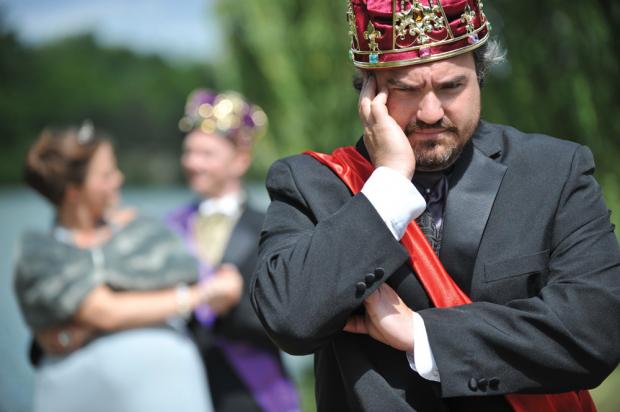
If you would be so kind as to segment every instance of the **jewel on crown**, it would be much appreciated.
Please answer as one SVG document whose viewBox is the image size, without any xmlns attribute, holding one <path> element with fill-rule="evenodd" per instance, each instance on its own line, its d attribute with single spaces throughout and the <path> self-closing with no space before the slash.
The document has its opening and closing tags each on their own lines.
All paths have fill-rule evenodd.
<svg viewBox="0 0 620 412">
<path fill-rule="evenodd" d="M 434 31 L 445 29 L 447 25 L 441 7 L 430 0 L 428 6 L 421 4 L 419 0 L 400 0 L 400 11 L 394 11 L 394 36 L 399 40 L 396 43 L 398 47 L 409 47 L 414 44 L 423 45 L 429 43 L 433 40 L 428 34 Z M 408 35 L 414 38 L 410 44 L 402 44 Z"/>
</svg>

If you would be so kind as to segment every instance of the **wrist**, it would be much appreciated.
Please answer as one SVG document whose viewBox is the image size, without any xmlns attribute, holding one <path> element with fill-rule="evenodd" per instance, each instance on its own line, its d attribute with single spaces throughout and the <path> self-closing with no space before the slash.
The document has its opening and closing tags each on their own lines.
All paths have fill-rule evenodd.
<svg viewBox="0 0 620 412">
<path fill-rule="evenodd" d="M 399 334 L 395 336 L 395 340 L 392 346 L 399 350 L 409 353 L 414 353 L 414 316 L 412 310 L 409 315 L 405 316 L 404 320 L 401 325 Z"/>
<path fill-rule="evenodd" d="M 213 299 L 214 293 L 216 289 L 215 287 L 215 283 L 212 278 L 209 280 L 203 280 L 194 286 L 196 299 L 196 305 L 206 304 L 210 304 Z"/>
<path fill-rule="evenodd" d="M 195 300 L 193 290 L 189 288 L 187 284 L 181 283 L 175 289 L 175 293 L 176 311 L 177 315 L 184 318 L 188 318 L 191 312 L 195 305 Z"/>
<path fill-rule="evenodd" d="M 413 311 L 409 311 L 408 321 L 405 326 L 405 330 L 409 331 L 406 337 L 404 342 L 405 348 L 405 352 L 412 353 L 414 352 L 415 344 L 415 314 Z"/>
<path fill-rule="evenodd" d="M 398 173 L 410 181 L 413 177 L 414 173 L 414 169 L 413 168 L 405 167 L 398 163 L 377 163 L 374 168 L 385 167 L 389 169 Z"/>
</svg>

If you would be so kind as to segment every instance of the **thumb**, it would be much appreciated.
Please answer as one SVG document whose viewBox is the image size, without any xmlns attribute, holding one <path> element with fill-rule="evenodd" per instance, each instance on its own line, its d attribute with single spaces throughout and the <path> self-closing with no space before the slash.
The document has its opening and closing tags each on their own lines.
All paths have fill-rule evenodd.
<svg viewBox="0 0 620 412">
<path fill-rule="evenodd" d="M 368 334 L 369 332 L 363 316 L 351 316 L 348 320 L 343 329 L 343 331 L 360 334 Z"/>
<path fill-rule="evenodd" d="M 234 265 L 230 263 L 222 263 L 218 268 L 215 274 L 218 276 L 228 276 L 235 275 L 237 271 L 237 267 Z"/>
</svg>

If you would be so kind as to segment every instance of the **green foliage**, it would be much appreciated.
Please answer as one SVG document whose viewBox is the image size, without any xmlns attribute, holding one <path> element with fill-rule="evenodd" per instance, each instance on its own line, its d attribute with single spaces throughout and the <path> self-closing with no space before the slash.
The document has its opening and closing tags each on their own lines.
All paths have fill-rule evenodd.
<svg viewBox="0 0 620 412">
<path fill-rule="evenodd" d="M 356 113 L 357 96 L 351 85 L 352 70 L 348 54 L 348 41 L 345 14 L 345 1 L 317 0 L 309 2 L 278 0 L 245 0 L 241 2 L 222 1 L 218 3 L 223 25 L 229 40 L 228 52 L 216 66 L 217 85 L 223 88 L 236 88 L 263 107 L 270 117 L 270 132 L 257 148 L 257 163 L 264 169 L 277 157 L 297 153 L 306 149 L 329 150 L 338 145 L 352 144 L 361 132 Z"/>
<path fill-rule="evenodd" d="M 508 49 L 508 62 L 492 73 L 483 92 L 484 100 L 483 115 L 488 120 L 512 125 L 526 131 L 536 131 L 581 142 L 591 147 L 603 172 L 619 174 L 615 160 L 620 152 L 620 100 L 617 92 L 620 88 L 618 55 L 620 48 L 614 35 L 620 27 L 620 7 L 610 1 L 586 2 L 567 7 L 560 1 L 522 3 L 506 0 L 497 0 L 484 6 L 494 26 L 494 33 Z M 267 164 L 274 158 L 310 148 L 324 150 L 354 142 L 361 129 L 356 114 L 356 94 L 349 85 L 354 70 L 347 54 L 349 43 L 344 15 L 345 1 L 319 0 L 308 2 L 281 0 L 249 0 L 234 2 L 219 0 L 219 9 L 229 41 L 227 52 L 216 67 L 218 85 L 240 89 L 265 107 L 271 119 L 271 132 L 259 151 L 261 163 Z"/>
<path fill-rule="evenodd" d="M 337 146 L 353 143 L 362 131 L 356 114 L 357 94 L 350 85 L 354 70 L 348 56 L 349 41 L 345 16 L 345 0 L 317 0 L 310 2 L 283 0 L 246 0 L 239 2 L 219 0 L 218 9 L 227 44 L 211 66 L 204 65 L 172 64 L 155 57 L 137 55 L 126 50 L 101 48 L 91 36 L 85 35 L 34 48 L 24 47 L 3 26 L 0 14 L 0 134 L 3 144 L 0 160 L 0 182 L 18 181 L 23 153 L 44 125 L 77 123 L 88 117 L 105 127 L 117 138 L 122 162 L 131 182 L 169 182 L 178 178 L 176 170 L 180 135 L 176 126 L 188 92 L 198 86 L 238 90 L 263 107 L 269 115 L 270 127 L 267 135 L 258 145 L 253 176 L 260 178 L 275 158 L 310 149 L 328 151 Z M 580 3 L 567 7 L 558 0 L 546 2 L 495 0 L 484 5 L 494 27 L 494 34 L 500 38 L 508 51 L 508 62 L 492 73 L 483 91 L 483 116 L 491 121 L 511 124 L 525 131 L 538 131 L 584 143 L 592 148 L 603 175 L 620 175 L 616 160 L 620 152 L 620 109 L 619 42 L 614 35 L 620 27 L 620 6 L 610 0 Z"/>
<path fill-rule="evenodd" d="M 490 120 L 514 125 L 522 130 L 542 132 L 588 145 L 593 151 L 599 167 L 599 172 L 620 175 L 616 159 L 620 153 L 620 99 L 617 92 L 620 88 L 619 61 L 620 47 L 616 35 L 620 27 L 620 6 L 609 1 L 571 3 L 570 7 L 558 0 L 543 2 L 516 2 L 508 0 L 495 0 L 484 5 L 497 34 L 507 49 L 509 61 L 492 75 L 484 91 L 484 116 Z"/>
<path fill-rule="evenodd" d="M 168 183 L 178 180 L 178 159 L 182 134 L 178 130 L 177 123 L 182 114 L 186 96 L 192 88 L 212 84 L 212 79 L 207 66 L 192 65 L 176 66 L 157 57 L 137 55 L 124 49 L 101 48 L 90 34 L 66 39 L 36 48 L 28 48 L 19 44 L 11 33 L 0 34 L 0 102 L 0 133 L 4 147 L 0 154 L 0 181 L 5 183 L 20 181 L 21 167 L 27 148 L 45 126 L 54 125 L 79 124 L 85 119 L 90 119 L 97 125 L 101 126 L 114 137 L 120 156 L 121 165 L 132 183 Z"/>
</svg>

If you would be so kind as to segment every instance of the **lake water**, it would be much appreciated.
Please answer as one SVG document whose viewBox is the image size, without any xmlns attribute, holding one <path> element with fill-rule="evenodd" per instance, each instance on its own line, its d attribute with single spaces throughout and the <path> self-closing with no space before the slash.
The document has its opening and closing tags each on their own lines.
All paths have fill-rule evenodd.
<svg viewBox="0 0 620 412">
<path fill-rule="evenodd" d="M 12 281 L 16 242 L 21 233 L 28 229 L 45 230 L 49 228 L 53 217 L 51 209 L 41 197 L 24 188 L 0 188 L 0 348 L 0 412 L 27 412 L 31 410 L 31 402 L 33 373 L 27 357 L 30 340 L 30 336 L 21 318 L 13 292 Z M 137 207 L 144 214 L 161 217 L 168 211 L 181 204 L 190 201 L 194 196 L 184 188 L 171 188 L 130 188 L 123 191 L 123 203 Z M 258 208 L 265 208 L 268 202 L 267 195 L 259 184 L 249 186 L 249 201 Z"/>
</svg>

